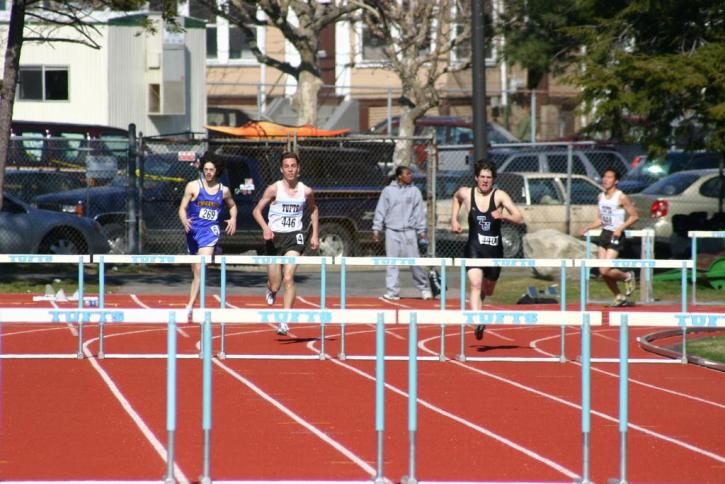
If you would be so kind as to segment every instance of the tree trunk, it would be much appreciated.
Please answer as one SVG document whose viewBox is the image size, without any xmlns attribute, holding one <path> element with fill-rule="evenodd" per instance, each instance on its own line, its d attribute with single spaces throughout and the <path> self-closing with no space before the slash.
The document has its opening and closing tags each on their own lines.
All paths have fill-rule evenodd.
<svg viewBox="0 0 725 484">
<path fill-rule="evenodd" d="M 321 78 L 307 71 L 302 71 L 298 79 L 297 89 L 292 100 L 292 107 L 296 110 L 298 117 L 298 124 L 302 125 L 307 124 L 316 126 L 317 120 L 318 94 L 323 83 Z"/>
<path fill-rule="evenodd" d="M 401 165 L 406 166 L 410 166 L 412 158 L 412 151 L 413 141 L 410 139 L 399 139 L 396 143 L 393 157 L 394 165 L 397 166 Z M 402 138 L 409 138 L 415 135 L 415 111 L 409 109 L 405 109 L 400 113 L 399 120 L 399 127 L 398 136 Z"/>
<path fill-rule="evenodd" d="M 3 80 L 0 90 L 0 209 L 2 208 L 4 179 L 8 155 L 13 110 L 16 91 L 19 62 L 23 40 L 23 35 L 26 5 L 26 0 L 16 0 L 12 4 L 5 57 Z"/>
</svg>

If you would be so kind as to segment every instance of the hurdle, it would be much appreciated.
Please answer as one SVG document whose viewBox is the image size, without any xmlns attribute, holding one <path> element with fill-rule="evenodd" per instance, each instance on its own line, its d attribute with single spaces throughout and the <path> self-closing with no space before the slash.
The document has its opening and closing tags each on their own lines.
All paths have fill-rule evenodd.
<svg viewBox="0 0 725 484">
<path fill-rule="evenodd" d="M 619 361 L 619 425 L 620 441 L 619 478 L 610 478 L 607 482 L 625 484 L 627 481 L 627 441 L 628 419 L 628 363 L 632 360 L 628 360 L 628 326 L 652 326 L 681 327 L 685 332 L 687 328 L 725 328 L 725 314 L 717 313 L 689 313 L 684 310 L 680 313 L 668 312 L 611 312 L 609 324 L 620 328 Z M 685 353 L 683 341 L 683 354 Z M 687 297 L 683 295 L 683 300 Z M 685 270 L 683 266 L 683 274 Z"/>
<path fill-rule="evenodd" d="M 384 391 L 385 387 L 384 374 L 384 326 L 396 322 L 396 310 L 361 309 L 357 310 L 331 309 L 310 310 L 230 309 L 197 309 L 193 311 L 194 320 L 200 320 L 202 325 L 203 347 L 211 349 L 211 324 L 251 324 L 284 322 L 290 325 L 314 323 L 323 326 L 327 324 L 376 324 L 376 340 L 375 429 L 377 441 L 376 464 L 376 475 L 373 480 L 379 484 L 385 482 L 383 471 L 384 455 L 383 449 L 384 435 Z M 203 351 L 202 412 L 203 448 L 203 471 L 200 482 L 208 484 L 212 482 L 210 468 L 212 378 L 211 365 L 212 351 Z M 227 358 L 239 357 L 249 359 L 244 355 L 227 355 Z M 261 355 L 256 358 L 266 359 L 266 355 Z"/>
<path fill-rule="evenodd" d="M 640 230 L 625 230 L 625 237 L 642 239 L 641 248 L 641 258 L 647 260 L 654 259 L 654 229 L 642 229 Z M 640 270 L 640 302 L 644 303 L 653 302 L 652 269 L 643 266 Z M 585 259 L 592 259 L 591 248 L 591 240 L 592 236 L 600 236 L 602 229 L 593 229 L 588 231 L 585 235 L 586 244 L 585 249 Z M 589 304 L 589 285 L 587 280 L 586 291 L 586 300 Z"/>
<path fill-rule="evenodd" d="M 414 258 L 410 257 L 343 257 L 335 258 L 334 264 L 340 266 L 340 307 L 343 311 L 346 307 L 347 271 L 347 266 L 364 266 L 381 267 L 396 266 L 400 267 L 423 266 L 435 266 L 440 269 L 441 283 L 441 290 L 439 302 L 440 311 L 446 311 L 446 267 L 453 265 L 453 259 L 449 258 L 425 257 Z M 341 327 L 341 337 L 339 359 L 364 360 L 371 360 L 373 356 L 361 355 L 347 355 L 345 344 L 345 326 L 344 323 Z M 445 361 L 445 341 L 444 334 L 445 326 L 441 325 L 441 345 L 438 357 L 418 357 L 425 360 L 434 359 Z M 408 356 L 385 356 L 390 360 L 405 360 Z"/>
<path fill-rule="evenodd" d="M 581 287 L 581 309 L 584 310 L 587 304 L 585 293 L 585 287 L 588 282 L 589 269 L 595 267 L 636 268 L 650 268 L 648 269 L 660 268 L 681 269 L 681 313 L 687 313 L 687 269 L 693 267 L 693 260 L 659 260 L 617 259 L 576 259 L 573 264 L 581 269 L 581 279 L 580 283 Z M 677 363 L 677 360 L 646 358 L 638 358 L 629 360 L 633 363 Z M 605 363 L 618 363 L 620 358 L 592 358 L 592 362 Z M 687 363 L 686 352 L 684 349 L 686 340 L 686 327 L 683 326 L 682 330 L 683 352 L 682 363 Z M 613 311 L 609 315 L 618 314 L 620 312 Z M 668 314 L 655 312 L 654 314 Z M 641 314 L 650 314 L 648 313 L 638 313 Z"/>
<path fill-rule="evenodd" d="M 696 296 L 697 270 L 697 238 L 718 238 L 725 239 L 725 231 L 688 231 L 688 235 L 691 239 L 691 255 L 693 266 L 691 279 L 692 289 L 691 287 L 692 295 L 692 305 L 701 304 L 709 304 L 706 302 L 702 302 L 698 303 Z"/>
<path fill-rule="evenodd" d="M 451 310 L 443 312 L 432 310 L 398 310 L 398 324 L 406 324 L 410 326 L 408 369 L 408 395 L 409 468 L 407 477 L 402 481 L 412 484 L 417 482 L 416 477 L 417 390 L 417 329 L 419 325 L 437 324 L 448 325 L 487 324 L 535 326 L 533 325 L 562 326 L 581 326 L 582 364 L 581 376 L 582 382 L 582 482 L 589 482 L 590 464 L 591 399 L 590 361 L 591 351 L 591 326 L 602 326 L 602 313 L 595 311 L 564 311 L 481 311 Z"/>
<path fill-rule="evenodd" d="M 286 265 L 290 264 L 295 265 L 319 265 L 321 278 L 320 285 L 320 305 L 323 310 L 326 306 L 327 266 L 333 262 L 333 258 L 325 256 L 258 256 L 215 256 L 214 261 L 220 263 L 221 269 L 220 308 L 227 308 L 227 303 L 226 298 L 227 290 L 226 286 L 227 282 L 227 265 L 253 265 L 258 266 L 275 264 Z M 225 340 L 225 322 L 220 320 L 220 349 L 217 355 L 222 359 L 227 357 L 234 358 L 241 358 L 245 356 L 241 355 L 229 355 L 226 353 Z M 324 360 L 325 350 L 325 326 L 321 324 L 321 350 L 319 358 Z M 264 355 L 269 359 L 274 359 L 275 355 Z"/>
<path fill-rule="evenodd" d="M 211 308 L 209 309 L 194 309 L 193 314 L 194 321 L 203 321 L 208 317 L 212 323 L 221 325 L 238 324 L 273 324 L 286 323 L 291 327 L 301 324 L 319 324 L 321 336 L 320 355 L 283 355 L 261 354 L 257 355 L 243 354 L 226 354 L 223 358 L 230 359 L 292 360 L 326 359 L 324 338 L 325 332 L 324 327 L 330 324 L 348 325 L 353 324 L 378 324 L 382 320 L 382 325 L 396 324 L 396 310 L 362 309 L 322 309 L 317 310 L 297 309 L 232 309 L 228 308 L 220 309 Z"/>
<path fill-rule="evenodd" d="M 573 261 L 569 259 L 489 259 L 467 258 L 455 258 L 454 265 L 460 267 L 460 310 L 465 312 L 467 268 L 495 267 L 524 268 L 544 267 L 555 268 L 560 268 L 560 306 L 561 312 L 566 312 L 566 269 L 573 266 Z M 460 353 L 456 357 L 458 361 L 506 361 L 531 362 L 566 361 L 565 352 L 565 326 L 561 324 L 561 334 L 560 353 L 559 357 L 526 358 L 518 357 L 466 357 L 464 352 L 465 342 L 465 323 L 461 323 L 460 332 Z M 496 313 L 496 311 L 487 311 L 487 313 Z M 516 312 L 523 314 L 528 311 Z M 487 323 L 475 323 L 479 324 L 489 324 Z"/>
<path fill-rule="evenodd" d="M 94 262 L 98 262 L 99 297 L 99 308 L 105 308 L 105 263 L 134 265 L 145 264 L 174 265 L 179 264 L 200 264 L 200 289 L 199 296 L 201 308 L 204 308 L 206 292 L 206 268 L 213 260 L 213 256 L 199 255 L 130 255 L 109 254 L 94 256 Z M 152 354 L 148 355 L 134 354 L 106 354 L 104 345 L 105 321 L 100 321 L 99 326 L 99 340 L 98 358 L 165 358 L 164 354 Z M 186 354 L 178 355 L 179 358 L 201 357 L 201 353 L 196 355 Z M 177 318 L 177 321 L 185 321 L 185 317 Z"/>
</svg>

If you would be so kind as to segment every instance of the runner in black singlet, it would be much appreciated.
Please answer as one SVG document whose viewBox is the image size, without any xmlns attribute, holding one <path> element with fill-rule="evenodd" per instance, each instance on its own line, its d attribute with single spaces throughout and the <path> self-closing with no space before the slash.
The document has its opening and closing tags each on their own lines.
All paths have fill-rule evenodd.
<svg viewBox="0 0 725 484">
<path fill-rule="evenodd" d="M 459 212 L 464 205 L 469 204 L 468 222 L 469 226 L 469 237 L 463 253 L 466 258 L 503 258 L 503 247 L 501 237 L 501 221 L 519 224 L 523 223 L 523 216 L 505 191 L 492 188 L 496 175 L 496 168 L 494 162 L 480 161 L 476 163 L 475 173 L 476 187 L 459 187 L 453 198 L 451 224 L 453 233 L 459 233 L 463 230 L 458 221 Z M 470 310 L 479 311 L 486 296 L 492 295 L 500 273 L 500 267 L 473 267 L 468 269 Z M 485 325 L 477 325 L 475 332 L 476 339 L 482 339 Z M 487 207 L 486 211 L 481 211 L 479 207 Z"/>
</svg>

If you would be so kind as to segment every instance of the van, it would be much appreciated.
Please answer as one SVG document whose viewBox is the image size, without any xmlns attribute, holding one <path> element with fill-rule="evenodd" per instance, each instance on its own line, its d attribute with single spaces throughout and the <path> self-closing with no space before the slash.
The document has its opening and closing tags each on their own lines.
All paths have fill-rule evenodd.
<svg viewBox="0 0 725 484">
<path fill-rule="evenodd" d="M 118 164 L 122 159 L 124 167 L 128 146 L 128 130 L 108 126 L 84 124 L 47 122 L 43 121 L 15 121 L 11 122 L 11 136 L 8 154 L 7 166 L 28 167 L 83 168 L 99 163 L 107 165 L 110 158 Z"/>
</svg>

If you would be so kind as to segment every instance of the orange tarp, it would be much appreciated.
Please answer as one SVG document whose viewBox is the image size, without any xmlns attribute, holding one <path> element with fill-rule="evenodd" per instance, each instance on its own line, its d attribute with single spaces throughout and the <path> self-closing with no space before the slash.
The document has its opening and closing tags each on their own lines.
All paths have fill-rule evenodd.
<svg viewBox="0 0 725 484">
<path fill-rule="evenodd" d="M 237 127 L 215 126 L 207 125 L 206 128 L 211 131 L 237 137 L 267 138 L 272 137 L 284 137 L 297 135 L 299 137 L 333 137 L 343 135 L 351 131 L 350 129 L 330 130 L 320 129 L 310 125 L 298 126 L 290 126 L 264 121 L 251 121 L 241 126 Z"/>
</svg>

